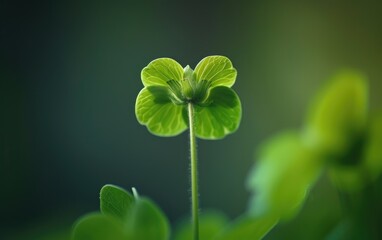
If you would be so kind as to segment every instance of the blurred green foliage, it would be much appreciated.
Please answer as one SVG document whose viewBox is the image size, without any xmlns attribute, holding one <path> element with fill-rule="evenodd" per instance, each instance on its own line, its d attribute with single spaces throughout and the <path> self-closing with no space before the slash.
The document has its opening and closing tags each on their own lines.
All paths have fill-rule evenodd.
<svg viewBox="0 0 382 240">
<path fill-rule="evenodd" d="M 119 240 L 139 239 L 140 240 L 166 240 L 170 239 L 170 229 L 167 219 L 158 207 L 148 199 L 142 198 L 136 195 L 133 197 L 130 193 L 119 187 L 112 185 L 105 185 L 100 192 L 101 213 L 94 213 L 88 214 L 80 218 L 75 224 L 73 229 L 72 240 L 104 240 L 108 239 Z M 222 213 L 210 211 L 201 215 L 199 224 L 200 228 L 200 240 L 252 240 L 261 239 L 278 221 L 277 217 L 258 218 L 244 215 L 230 224 L 227 217 Z M 190 240 L 195 239 L 192 222 L 183 220 L 177 227 L 171 239 L 178 240 Z"/>
<path fill-rule="evenodd" d="M 278 221 L 278 219 L 274 217 L 266 217 L 258 218 L 244 215 L 232 223 L 229 227 L 225 229 L 213 239 L 220 240 L 234 240 L 238 239 L 245 240 L 253 240 L 262 239 L 275 225 Z"/>
<path fill-rule="evenodd" d="M 340 159 L 345 153 L 350 151 L 358 141 L 358 138 L 362 137 L 366 126 L 368 114 L 368 86 L 367 81 L 361 73 L 349 70 L 344 70 L 333 77 L 328 83 L 317 95 L 309 109 L 305 125 L 303 130 L 304 140 L 308 145 L 326 158 L 331 158 Z"/>
<path fill-rule="evenodd" d="M 249 189 L 255 190 L 255 194 L 251 198 L 249 211 L 256 216 L 270 215 L 286 219 L 293 217 L 303 201 L 310 187 L 320 173 L 322 165 L 319 158 L 308 148 L 304 144 L 298 132 L 291 131 L 279 135 L 266 142 L 260 150 L 258 156 L 258 160 L 249 177 L 247 185 Z"/>
<path fill-rule="evenodd" d="M 277 135 L 261 145 L 258 151 L 257 160 L 249 176 L 247 186 L 253 193 L 249 206 L 249 212 L 255 216 L 275 216 L 285 221 L 295 216 L 299 211 L 311 188 L 323 169 L 328 172 L 334 188 L 337 188 L 347 215 L 345 221 L 353 223 L 358 218 L 357 211 L 363 211 L 359 204 L 378 197 L 365 194 L 365 189 L 370 188 L 381 174 L 382 156 L 381 146 L 382 140 L 382 118 L 378 115 L 369 114 L 368 109 L 369 96 L 367 80 L 363 74 L 350 70 L 345 70 L 334 76 L 322 90 L 318 93 L 309 109 L 306 122 L 300 131 L 291 131 Z M 343 229 L 348 223 L 342 223 L 337 230 L 330 235 L 330 239 L 347 239 L 349 228 Z M 360 228 L 369 238 L 374 239 L 379 235 L 380 230 L 371 225 L 369 229 L 364 225 Z M 356 234 L 350 239 L 359 239 L 360 234 Z M 372 207 L 363 205 L 363 207 Z"/>
<path fill-rule="evenodd" d="M 361 146 L 356 146 L 358 152 L 352 152 L 352 155 L 347 156 L 356 160 L 355 164 L 345 165 L 337 165 L 330 169 L 330 173 L 333 181 L 338 187 L 346 191 L 355 192 L 362 190 L 366 185 L 371 183 L 379 177 L 382 170 L 382 118 L 380 114 L 378 115 L 373 115 L 369 118 L 368 125 L 361 143 Z"/>
<path fill-rule="evenodd" d="M 199 217 L 199 221 L 200 227 L 199 231 L 200 235 L 200 240 L 206 240 L 213 239 L 213 237 L 217 235 L 220 231 L 226 227 L 229 221 L 228 217 L 224 214 L 216 211 L 203 211 Z M 193 231 L 191 221 L 189 216 L 179 222 L 173 235 L 173 240 L 193 240 Z"/>
</svg>

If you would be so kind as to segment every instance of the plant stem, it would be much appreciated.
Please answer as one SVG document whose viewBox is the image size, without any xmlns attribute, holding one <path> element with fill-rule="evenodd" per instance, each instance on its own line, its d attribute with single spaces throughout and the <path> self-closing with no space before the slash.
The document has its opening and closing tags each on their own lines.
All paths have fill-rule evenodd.
<svg viewBox="0 0 382 240">
<path fill-rule="evenodd" d="M 194 131 L 194 113 L 193 104 L 190 102 L 188 105 L 189 126 L 190 136 L 190 150 L 191 172 L 191 180 L 192 202 L 192 212 L 193 226 L 194 240 L 198 240 L 199 238 L 199 221 L 198 216 L 199 212 L 198 199 L 199 195 L 198 190 L 198 179 L 197 160 L 196 139 Z"/>
</svg>

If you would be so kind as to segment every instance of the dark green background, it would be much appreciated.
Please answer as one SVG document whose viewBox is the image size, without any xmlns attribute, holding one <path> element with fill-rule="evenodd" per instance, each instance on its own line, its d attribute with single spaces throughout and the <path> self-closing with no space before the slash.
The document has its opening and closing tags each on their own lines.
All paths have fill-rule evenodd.
<svg viewBox="0 0 382 240">
<path fill-rule="evenodd" d="M 134 110 L 135 99 L 142 86 L 139 71 L 152 60 L 159 57 L 172 57 L 184 66 L 188 64 L 193 67 L 205 56 L 218 54 L 228 56 L 239 72 L 234 88 L 242 100 L 243 114 L 241 126 L 235 134 L 219 141 L 198 141 L 201 207 L 221 209 L 233 218 L 245 210 L 248 198 L 244 184 L 248 170 L 252 165 L 255 148 L 260 142 L 281 130 L 300 127 L 311 97 L 325 81 L 342 68 L 354 68 L 363 71 L 370 79 L 371 110 L 381 108 L 382 66 L 382 7 L 371 1 L 318 1 L 314 2 L 276 1 L 81 1 L 0 1 L 1 34 L 0 43 L 0 95 L 1 99 L 0 140 L 0 235 L 18 232 L 38 232 L 42 223 L 68 226 L 81 214 L 98 209 L 98 191 L 105 183 L 112 183 L 128 188 L 135 186 L 140 193 L 154 199 L 173 221 L 189 213 L 190 198 L 189 183 L 188 142 L 186 134 L 171 138 L 160 138 L 152 135 L 136 121 Z M 324 203 L 313 191 L 312 207 Z M 324 183 L 319 184 L 323 192 L 333 191 Z M 334 199 L 330 207 L 327 212 L 336 211 L 337 206 Z M 305 219 L 320 219 L 314 212 Z"/>
</svg>

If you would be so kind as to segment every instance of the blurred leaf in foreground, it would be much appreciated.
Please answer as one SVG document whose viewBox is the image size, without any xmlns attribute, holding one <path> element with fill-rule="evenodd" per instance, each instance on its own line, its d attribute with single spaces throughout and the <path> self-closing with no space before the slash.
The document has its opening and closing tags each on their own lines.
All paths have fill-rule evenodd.
<svg viewBox="0 0 382 240">
<path fill-rule="evenodd" d="M 228 218 L 224 214 L 217 212 L 208 212 L 201 215 L 200 222 L 200 240 L 256 240 L 261 239 L 275 226 L 278 221 L 278 218 L 268 216 L 259 218 L 250 216 L 242 216 L 231 223 L 228 223 Z M 187 221 L 183 221 L 179 226 L 174 235 L 174 240 L 193 240 L 192 227 L 191 222 Z"/>
<path fill-rule="evenodd" d="M 200 215 L 199 224 L 200 229 L 199 230 L 200 235 L 198 240 L 212 240 L 215 235 L 223 229 L 223 228 L 227 226 L 228 222 L 228 218 L 222 213 L 209 211 L 210 212 L 205 212 Z M 178 227 L 174 234 L 174 240 L 193 240 L 193 231 L 191 222 L 188 217 L 187 220 L 183 220 Z"/>
<path fill-rule="evenodd" d="M 170 233 L 170 228 L 169 223 L 166 217 L 162 211 L 150 200 L 145 198 L 138 198 L 135 202 L 128 217 L 125 222 L 126 223 L 125 227 L 128 237 L 127 239 L 157 240 L 165 240 L 169 239 Z"/>
<path fill-rule="evenodd" d="M 75 227 L 73 231 L 73 240 L 103 240 L 107 239 L 120 240 L 124 240 L 126 239 L 123 228 L 123 222 L 111 216 L 104 215 L 99 213 L 93 213 L 83 217 L 77 222 Z"/>
<path fill-rule="evenodd" d="M 321 163 L 316 155 L 304 145 L 298 132 L 290 131 L 279 135 L 266 142 L 260 149 L 255 166 L 252 169 L 248 179 L 247 185 L 252 194 L 249 206 L 249 212 L 254 216 L 277 216 L 281 219 L 286 219 L 295 215 L 298 211 L 311 185 L 316 179 L 321 171 Z"/>
<path fill-rule="evenodd" d="M 243 216 L 236 221 L 225 229 L 212 240 L 258 240 L 263 238 L 278 222 L 278 217 L 269 217 L 271 216 L 257 218 L 248 216 Z"/>
</svg>

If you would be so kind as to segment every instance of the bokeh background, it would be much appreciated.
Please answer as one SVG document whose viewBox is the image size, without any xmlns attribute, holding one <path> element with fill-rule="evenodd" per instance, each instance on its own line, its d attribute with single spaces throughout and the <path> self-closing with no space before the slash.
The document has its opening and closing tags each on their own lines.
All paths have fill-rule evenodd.
<svg viewBox="0 0 382 240">
<path fill-rule="evenodd" d="M 300 127 L 312 95 L 334 74 L 341 68 L 354 68 L 366 73 L 370 83 L 370 110 L 382 109 L 382 8 L 378 1 L 190 1 L 16 1 L 0 1 L 0 81 L 1 112 L 0 123 L 0 239 L 58 239 L 59 235 L 64 239 L 74 220 L 84 213 L 97 210 L 99 205 L 98 192 L 105 183 L 113 183 L 127 188 L 134 187 L 157 202 L 172 222 L 188 214 L 190 204 L 188 146 L 187 133 L 171 138 L 160 138 L 152 135 L 136 121 L 134 110 L 136 96 L 142 87 L 139 71 L 152 60 L 159 57 L 172 57 L 183 65 L 195 66 L 203 57 L 216 54 L 228 56 L 238 71 L 238 77 L 234 88 L 241 98 L 243 110 L 242 122 L 238 132 L 219 141 L 198 141 L 201 209 L 220 209 L 233 218 L 244 212 L 247 206 L 249 194 L 244 185 L 248 172 L 254 161 L 254 151 L 261 142 L 281 130 Z M 313 190 L 302 212 L 293 222 L 282 225 L 275 232 L 289 231 L 297 239 L 303 239 L 330 215 L 335 219 L 340 210 L 336 193 L 323 177 Z M 45 237 L 52 232 L 59 233 L 56 237 Z M 332 222 L 326 221 L 328 232 Z"/>
</svg>

